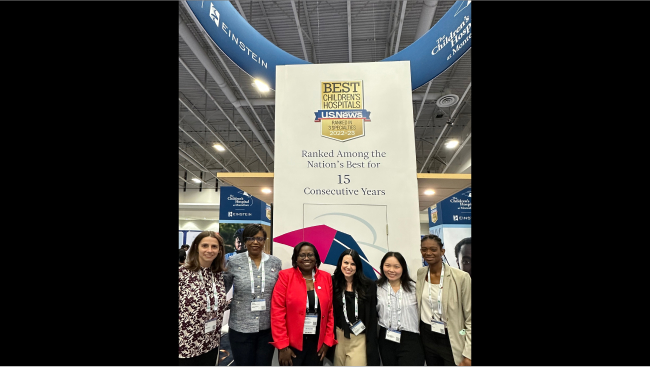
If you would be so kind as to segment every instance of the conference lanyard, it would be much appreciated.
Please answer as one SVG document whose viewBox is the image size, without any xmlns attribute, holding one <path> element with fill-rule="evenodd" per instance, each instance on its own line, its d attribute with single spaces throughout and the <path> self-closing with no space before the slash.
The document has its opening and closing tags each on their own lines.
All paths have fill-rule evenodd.
<svg viewBox="0 0 650 367">
<path fill-rule="evenodd" d="M 316 313 L 318 308 L 318 297 L 316 291 L 316 287 L 314 287 L 314 305 L 315 303 L 314 309 L 314 313 Z M 307 294 L 307 299 L 306 303 L 307 313 L 309 310 L 309 298 Z M 312 270 L 312 279 L 315 285 L 315 270 Z"/>
<path fill-rule="evenodd" d="M 214 275 L 213 273 L 212 280 L 212 289 L 214 294 L 215 304 L 212 309 L 215 311 L 217 310 L 217 304 L 216 306 L 217 300 L 217 295 L 216 288 L 214 280 Z M 206 292 L 207 307 L 205 311 L 210 312 L 210 305 L 209 294 Z M 198 273 L 201 283 L 203 284 L 205 283 L 201 273 L 202 270 L 199 270 Z"/>
<path fill-rule="evenodd" d="M 343 310 L 346 322 L 352 327 L 352 323 L 349 322 L 347 313 L 346 302 L 345 289 L 342 294 Z M 355 293 L 355 322 L 358 318 L 358 295 L 356 290 Z"/>
<path fill-rule="evenodd" d="M 443 264 L 441 269 L 440 282 L 440 289 L 438 295 L 437 303 L 438 307 L 438 313 L 442 322 L 442 316 L 442 305 L 441 301 L 443 289 L 444 271 L 444 264 Z M 431 298 L 431 268 L 429 268 L 429 279 L 428 286 L 429 294 L 428 294 L 430 303 L 431 305 L 432 313 L 432 317 L 433 319 L 434 309 L 433 302 Z"/>
<path fill-rule="evenodd" d="M 396 294 L 396 298 L 398 299 L 397 308 L 397 328 L 394 330 L 399 330 L 399 329 L 401 325 L 400 318 L 401 320 L 401 303 L 403 290 L 402 289 L 401 285 L 400 283 L 400 288 Z M 392 298 L 390 293 L 392 289 L 392 288 L 389 283 L 388 286 L 389 290 L 388 295 L 388 300 L 387 304 L 389 317 L 389 329 L 391 329 L 392 322 L 391 305 L 391 298 Z"/>
<path fill-rule="evenodd" d="M 255 294 L 254 287 L 254 279 L 252 261 L 250 257 L 246 257 L 248 258 L 249 270 L 251 285 L 251 293 Z M 262 275 L 261 276 L 262 280 L 261 281 L 261 293 L 264 293 L 265 285 L 265 284 L 264 261 L 260 260 L 261 264 L 260 270 Z"/>
</svg>

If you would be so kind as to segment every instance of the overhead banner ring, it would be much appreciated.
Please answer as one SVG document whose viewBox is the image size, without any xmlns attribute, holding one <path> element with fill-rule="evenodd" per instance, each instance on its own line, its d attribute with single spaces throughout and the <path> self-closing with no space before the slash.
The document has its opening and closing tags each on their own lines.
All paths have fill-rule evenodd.
<svg viewBox="0 0 650 367">
<path fill-rule="evenodd" d="M 267 84 L 271 89 L 275 90 L 276 72 L 276 65 L 310 64 L 309 62 L 289 54 L 269 41 L 250 25 L 239 13 L 229 1 L 192 1 L 182 1 L 191 11 L 193 17 L 224 54 L 250 76 Z M 471 0 L 466 1 L 456 1 L 443 17 L 425 34 L 403 50 L 378 62 L 391 61 L 409 61 L 411 69 L 411 89 L 416 89 L 438 76 L 462 57 L 471 47 Z"/>
</svg>

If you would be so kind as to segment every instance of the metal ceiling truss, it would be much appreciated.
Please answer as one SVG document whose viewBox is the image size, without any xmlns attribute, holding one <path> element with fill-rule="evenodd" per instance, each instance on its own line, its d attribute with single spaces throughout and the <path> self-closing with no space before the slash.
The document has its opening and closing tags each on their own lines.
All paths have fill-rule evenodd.
<svg viewBox="0 0 650 367">
<path fill-rule="evenodd" d="M 224 148 L 228 151 L 243 165 L 243 163 L 236 153 L 232 150 L 230 148 L 228 144 L 226 144 L 222 138 L 208 126 L 202 117 L 198 115 L 199 113 L 198 111 L 194 111 L 188 104 L 190 102 L 186 102 L 179 91 L 179 100 L 184 107 L 208 130 L 219 142 Z M 228 170 L 224 165 L 224 169 Z M 178 128 L 182 130 L 180 126 Z M 190 135 L 186 133 L 188 136 Z"/>
<path fill-rule="evenodd" d="M 255 125 L 244 109 L 239 105 L 235 105 L 237 98 L 235 94 L 209 57 L 206 51 L 200 45 L 194 34 L 190 30 L 180 16 L 179 19 L 179 33 L 187 45 L 212 77 L 224 94 L 244 120 L 257 138 L 262 144 L 269 156 L 273 159 L 273 153 L 270 147 L 268 146 Z M 230 74 L 230 71 L 221 57 L 215 47 L 206 34 L 204 34 L 210 47 Z M 247 98 L 237 83 L 236 83 L 243 96 Z M 260 160 L 267 171 L 269 171 L 267 166 Z M 259 116 L 255 113 L 256 116 L 259 120 Z M 234 81 L 235 79 L 231 74 Z"/>
<path fill-rule="evenodd" d="M 182 176 L 191 169 L 205 177 L 201 185 L 206 186 L 220 171 L 272 172 L 274 156 L 275 106 L 275 91 L 262 94 L 251 85 L 253 79 L 230 60 L 226 58 L 202 29 L 182 0 L 179 7 L 179 186 L 197 185 Z M 309 1 L 305 0 L 281 0 L 264 2 L 263 0 L 230 0 L 243 17 L 274 44 L 292 55 L 313 63 L 373 62 L 397 53 L 425 34 L 455 4 L 454 0 L 396 0 L 379 2 L 350 0 Z M 412 92 L 418 172 L 449 172 L 470 162 L 461 150 L 470 149 L 471 97 L 471 48 L 464 56 L 437 77 Z M 448 107 L 438 107 L 435 102 L 447 94 L 463 95 L 456 104 Z M 446 138 L 460 136 L 461 143 L 455 151 L 441 149 Z M 223 145 L 226 151 L 217 154 L 210 145 L 212 139 Z"/>
</svg>

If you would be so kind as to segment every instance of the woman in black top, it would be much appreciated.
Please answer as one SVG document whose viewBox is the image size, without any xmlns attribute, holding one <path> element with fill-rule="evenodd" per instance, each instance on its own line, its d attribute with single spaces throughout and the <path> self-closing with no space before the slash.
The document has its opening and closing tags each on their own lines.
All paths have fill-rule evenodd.
<svg viewBox="0 0 650 367">
<path fill-rule="evenodd" d="M 363 274 L 363 263 L 358 253 L 352 249 L 346 249 L 340 256 L 335 270 L 332 276 L 333 288 L 333 297 L 334 319 L 336 328 L 335 335 L 338 342 L 333 353 L 333 362 L 335 366 L 379 366 L 380 362 L 377 344 L 377 313 L 376 309 L 377 299 L 376 285 Z"/>
</svg>

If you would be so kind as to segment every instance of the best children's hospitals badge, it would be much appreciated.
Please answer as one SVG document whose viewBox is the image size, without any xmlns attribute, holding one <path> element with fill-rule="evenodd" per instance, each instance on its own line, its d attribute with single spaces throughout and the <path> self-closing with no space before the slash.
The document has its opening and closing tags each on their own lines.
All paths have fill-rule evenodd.
<svg viewBox="0 0 650 367">
<path fill-rule="evenodd" d="M 321 122 L 321 136 L 340 141 L 345 141 L 356 138 L 361 137 L 365 135 L 364 124 L 371 121 L 369 117 L 370 112 L 364 109 L 363 104 L 363 81 L 321 81 L 321 88 L 320 109 L 314 114 L 316 115 L 315 122 Z"/>
<path fill-rule="evenodd" d="M 431 219 L 432 223 L 436 223 L 438 219 L 437 210 L 437 206 L 435 205 L 431 207 Z"/>
</svg>

